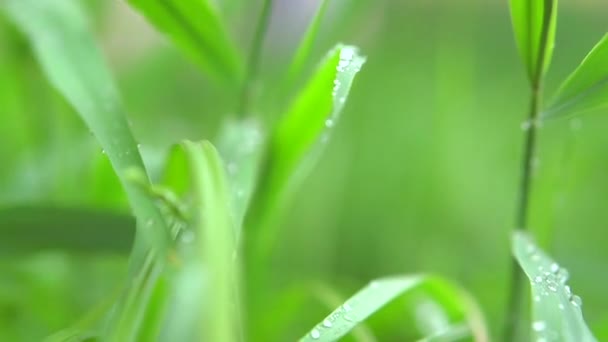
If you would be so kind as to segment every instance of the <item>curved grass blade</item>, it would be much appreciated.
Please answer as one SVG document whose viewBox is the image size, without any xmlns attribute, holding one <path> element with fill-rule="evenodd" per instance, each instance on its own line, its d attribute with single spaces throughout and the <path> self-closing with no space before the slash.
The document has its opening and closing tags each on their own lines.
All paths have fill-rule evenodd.
<svg viewBox="0 0 608 342">
<path fill-rule="evenodd" d="M 234 217 L 230 205 L 230 193 L 226 178 L 224 166 L 216 149 L 208 142 L 198 142 L 184 141 L 174 152 L 174 170 L 186 170 L 187 174 L 181 176 L 190 178 L 189 186 L 192 198 L 190 230 L 181 239 L 181 253 L 183 265 L 178 267 L 175 288 L 185 291 L 184 295 L 201 301 L 199 305 L 195 305 L 190 309 L 178 308 L 166 328 L 168 332 L 178 331 L 185 338 L 193 338 L 190 333 L 209 341 L 236 341 L 239 322 L 235 307 L 235 281 L 237 277 L 234 256 L 236 246 Z M 183 300 L 187 298 L 180 294 L 176 299 Z"/>
<path fill-rule="evenodd" d="M 208 0 L 129 0 L 129 3 L 138 9 L 156 28 L 169 36 L 173 42 L 195 61 L 201 69 L 217 79 L 238 85 L 242 77 L 243 67 L 235 48 L 228 35 L 218 11 L 212 1 Z"/>
<path fill-rule="evenodd" d="M 42 68 L 50 82 L 68 101 L 77 111 L 98 140 L 111 162 L 127 194 L 131 206 L 138 221 L 138 235 L 141 234 L 146 239 L 139 244 L 143 247 L 151 244 L 163 254 L 167 248 L 170 240 L 161 215 L 155 205 L 140 188 L 130 183 L 125 175 L 126 170 L 132 168 L 145 169 L 134 139 L 130 131 L 118 93 L 110 75 L 106 69 L 100 53 L 89 30 L 86 18 L 74 1 L 68 0 L 6 0 L 3 6 L 9 17 L 27 37 Z"/>
<path fill-rule="evenodd" d="M 519 52 L 526 68 L 529 79 L 534 84 L 549 66 L 554 46 L 557 16 L 557 0 L 511 0 L 510 4 L 512 23 Z M 546 29 L 546 42 L 543 54 L 543 39 L 542 34 Z M 544 69 L 539 72 L 539 67 Z"/>
<path fill-rule="evenodd" d="M 133 243 L 135 221 L 130 217 L 122 214 L 82 208 L 67 208 L 48 206 L 20 206 L 0 209 L 0 255 L 16 255 L 40 251 L 46 249 L 63 249 L 68 251 L 84 253 L 116 253 L 127 254 Z"/>
<path fill-rule="evenodd" d="M 288 185 L 293 187 L 312 165 L 321 152 L 342 110 L 355 76 L 365 61 L 355 47 L 339 45 L 330 52 L 291 106 L 286 115 L 278 124 L 269 140 L 265 157 L 260 170 L 261 178 L 252 200 L 252 206 L 247 214 L 245 226 L 251 231 L 246 232 L 250 240 L 244 245 L 251 253 L 247 251 L 245 257 L 248 262 L 259 262 L 258 257 L 264 257 L 270 250 L 276 233 L 275 228 L 269 221 L 273 219 L 272 213 L 276 212 Z"/>
<path fill-rule="evenodd" d="M 532 294 L 532 331 L 536 340 L 575 342 L 593 342 L 597 341 L 593 336 L 583 319 L 581 308 L 582 303 L 581 298 L 574 294 L 566 283 L 568 278 L 568 271 L 560 266 L 534 244 L 526 234 L 517 231 L 513 236 L 513 254 L 526 274 L 530 282 Z"/>
<path fill-rule="evenodd" d="M 408 276 L 385 278 L 373 281 L 369 285 L 358 292 L 316 326 L 305 336 L 299 341 L 304 342 L 320 341 L 324 342 L 336 341 L 350 333 L 357 325 L 363 322 L 389 304 L 404 295 L 417 290 L 423 290 L 443 305 L 459 312 L 460 323 L 467 323 L 469 332 L 474 334 L 476 341 L 487 341 L 487 333 L 482 319 L 479 310 L 469 297 L 462 291 L 440 278 L 420 275 L 422 276 Z"/>
<path fill-rule="evenodd" d="M 542 115 L 547 118 L 578 113 L 608 106 L 608 32 L 593 48 L 569 77 L 563 82 L 555 96 L 550 107 Z"/>
</svg>

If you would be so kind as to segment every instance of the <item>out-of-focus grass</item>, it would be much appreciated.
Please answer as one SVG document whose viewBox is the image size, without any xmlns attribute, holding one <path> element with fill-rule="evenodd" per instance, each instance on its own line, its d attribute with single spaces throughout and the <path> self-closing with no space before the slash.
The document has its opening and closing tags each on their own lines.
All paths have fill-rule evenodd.
<svg viewBox="0 0 608 342">
<path fill-rule="evenodd" d="M 302 188 L 295 204 L 291 206 L 278 242 L 279 249 L 272 266 L 280 276 L 275 282 L 303 282 L 314 277 L 333 281 L 347 294 L 369 279 L 391 273 L 438 272 L 461 283 L 479 298 L 491 326 L 498 327 L 504 309 L 509 255 L 509 232 L 512 222 L 521 137 L 520 122 L 524 120 L 527 89 L 525 72 L 521 67 L 512 36 L 506 3 L 472 2 L 461 7 L 448 1 L 430 3 L 389 1 L 363 1 L 348 13 L 330 10 L 333 17 L 324 24 L 316 53 L 318 57 L 337 39 L 359 44 L 370 58 L 344 112 L 342 123 L 330 145 L 327 154 Z M 585 300 L 585 316 L 592 328 L 606 321 L 604 284 L 608 275 L 593 270 L 602 269 L 608 255 L 603 224 L 608 218 L 604 203 L 608 185 L 605 179 L 608 159 L 604 152 L 607 117 L 598 111 L 577 119 L 549 122 L 542 128 L 541 155 L 533 201 L 532 229 L 553 225 L 557 234 L 550 242 L 552 254 L 577 273 L 571 284 Z M 126 64 L 113 61 L 136 134 L 143 145 L 145 158 L 153 163 L 159 149 L 181 138 L 200 139 L 215 136 L 222 116 L 232 108 L 227 98 L 195 71 L 195 67 L 164 43 Z M 110 290 L 123 273 L 123 257 L 69 258 L 60 253 L 46 253 L 32 258 L 44 264 L 32 271 L 21 263 L 8 265 L 1 281 L 0 322 L 8 322 L 0 331 L 0 340 L 35 339 L 61 327 L 110 291 L 82 290 L 82 282 Z M 571 0 L 562 2 L 553 68 L 548 76 L 547 88 L 554 89 L 607 29 L 604 16 L 606 4 L 587 5 Z M 38 97 L 22 111 L 41 119 L 49 110 Z M 40 75 L 30 66 L 27 80 L 35 88 L 40 87 Z M 313 326 L 318 316 L 304 314 L 300 328 Z M 271 75 L 276 66 L 269 51 L 263 66 Z M 17 172 L 2 169 L 3 185 Z M 6 90 L 11 81 L 2 74 L 0 85 Z M 17 157 L 2 150 L 2 162 Z M 40 306 L 43 298 L 53 298 L 54 305 Z M 100 27 L 112 25 L 113 17 L 105 17 Z M 12 296 L 18 291 L 34 296 Z"/>
</svg>

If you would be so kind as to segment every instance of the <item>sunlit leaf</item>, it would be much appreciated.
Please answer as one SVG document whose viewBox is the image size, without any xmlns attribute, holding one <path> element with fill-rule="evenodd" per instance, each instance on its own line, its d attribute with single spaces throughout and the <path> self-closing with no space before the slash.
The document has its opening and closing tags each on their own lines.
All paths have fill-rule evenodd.
<svg viewBox="0 0 608 342">
<path fill-rule="evenodd" d="M 252 206 L 247 215 L 245 226 L 248 230 L 246 238 L 253 239 L 244 246 L 253 250 L 254 257 L 247 255 L 247 262 L 256 262 L 257 256 L 268 252 L 276 235 L 273 225 L 269 224 L 272 215 L 277 209 L 278 202 L 284 202 L 282 197 L 286 192 L 288 185 L 294 187 L 299 177 L 303 177 L 322 151 L 328 137 L 338 120 L 355 76 L 365 61 L 355 47 L 339 45 L 328 54 L 291 106 L 270 137 L 260 172 L 260 182 L 252 200 Z"/>
<path fill-rule="evenodd" d="M 206 72 L 220 80 L 226 80 L 235 84 L 242 78 L 242 65 L 233 43 L 229 39 L 226 29 L 213 1 L 207 0 L 128 0 L 135 7 L 158 29 L 166 34 Z"/>
<path fill-rule="evenodd" d="M 583 319 L 581 308 L 582 304 L 581 298 L 574 294 L 567 284 L 569 273 L 535 245 L 525 233 L 516 232 L 513 238 L 513 254 L 526 274 L 530 282 L 532 295 L 532 332 L 536 341 L 543 339 L 547 341 L 586 342 L 596 341 Z"/>
<path fill-rule="evenodd" d="M 543 114 L 547 118 L 563 115 L 573 114 L 590 110 L 601 108 L 608 106 L 608 34 L 606 34 L 593 48 L 569 77 L 564 82 L 560 87 L 550 106 Z"/>
<path fill-rule="evenodd" d="M 531 82 L 537 82 L 540 75 L 538 68 L 542 67 L 544 72 L 550 63 L 554 45 L 557 16 L 557 0 L 511 0 L 510 3 L 512 23 L 518 48 Z M 546 38 L 543 57 L 541 55 L 543 48 L 543 39 L 542 35 L 546 31 Z"/>
</svg>

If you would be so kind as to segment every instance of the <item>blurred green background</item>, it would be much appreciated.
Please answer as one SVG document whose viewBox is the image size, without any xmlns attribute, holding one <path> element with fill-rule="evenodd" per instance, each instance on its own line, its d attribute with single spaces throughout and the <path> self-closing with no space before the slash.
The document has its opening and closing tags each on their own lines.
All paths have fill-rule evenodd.
<svg viewBox="0 0 608 342">
<path fill-rule="evenodd" d="M 286 211 L 273 269 L 278 284 L 294 284 L 315 279 L 334 284 L 345 296 L 372 278 L 393 274 L 428 273 L 442 274 L 468 289 L 481 303 L 494 335 L 498 334 L 505 308 L 510 260 L 510 233 L 513 223 L 523 137 L 520 125 L 526 115 L 529 89 L 512 35 L 507 1 L 395 0 L 334 0 L 315 51 L 316 60 L 337 41 L 358 45 L 369 60 L 354 85 L 347 105 L 327 152 Z M 126 201 L 107 160 L 75 113 L 48 85 L 24 41 L 4 19 L 0 23 L 0 341 L 34 341 L 77 320 L 89 308 L 114 295 L 125 277 L 131 222 Z M 608 153 L 608 117 L 606 111 L 544 123 L 533 195 L 532 230 L 554 229 L 554 236 L 536 236 L 571 273 L 573 290 L 584 299 L 584 315 L 600 339 L 608 336 L 608 296 L 604 295 L 608 276 L 608 236 L 605 223 L 608 219 Z M 233 94 L 209 81 L 193 64 L 121 1 L 83 1 L 94 20 L 97 36 L 120 87 L 132 126 L 148 165 L 159 172 L 168 146 L 182 139 L 214 139 L 223 118 L 235 108 Z M 608 29 L 608 2 L 601 0 L 561 0 L 555 53 L 547 84 L 549 94 Z M 279 90 L 271 85 L 282 74 L 317 1 L 278 0 L 265 49 L 262 73 L 258 114 L 271 123 L 281 114 L 270 100 Z M 243 50 L 248 46 L 258 10 L 256 2 L 228 0 L 219 2 L 230 18 L 231 30 Z M 319 317 L 303 315 L 294 337 L 304 333 Z"/>
</svg>

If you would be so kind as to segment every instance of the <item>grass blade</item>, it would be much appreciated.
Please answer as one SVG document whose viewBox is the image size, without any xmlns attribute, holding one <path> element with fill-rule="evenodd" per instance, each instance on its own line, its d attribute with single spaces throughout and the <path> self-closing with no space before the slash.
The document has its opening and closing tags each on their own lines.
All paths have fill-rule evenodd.
<svg viewBox="0 0 608 342">
<path fill-rule="evenodd" d="M 242 77 L 243 67 L 235 48 L 228 35 L 218 11 L 212 1 L 208 0 L 129 0 L 129 3 L 139 10 L 156 28 L 169 36 L 173 42 L 195 61 L 202 70 L 219 80 L 225 80 L 237 86 Z"/>
<path fill-rule="evenodd" d="M 258 174 L 263 145 L 264 134 L 261 128 L 261 123 L 252 118 L 248 119 L 239 121 L 227 121 L 223 126 L 218 139 L 218 148 L 226 164 L 228 182 L 231 187 L 233 211 L 240 227 L 254 189 Z"/>
<path fill-rule="evenodd" d="M 553 100 L 551 105 L 545 112 L 543 116 L 548 118 L 577 113 L 600 108 L 608 106 L 608 34 L 605 34 L 602 39 L 598 42 L 569 77 L 563 82 Z"/>
<path fill-rule="evenodd" d="M 468 327 L 478 341 L 487 341 L 485 326 L 476 306 L 463 292 L 442 279 L 428 276 L 403 276 L 397 277 L 385 278 L 373 281 L 369 285 L 358 292 L 328 316 L 299 341 L 304 342 L 315 341 L 324 342 L 335 341 L 347 335 L 358 325 L 392 302 L 413 291 L 422 289 L 441 304 L 445 305 L 447 310 L 455 310 L 460 314 L 456 316 L 462 321 L 454 323 L 468 323 Z"/>
<path fill-rule="evenodd" d="M 328 7 L 330 0 L 321 0 L 317 10 L 309 26 L 298 47 L 286 75 L 286 84 L 284 88 L 289 91 L 293 85 L 300 76 L 304 67 L 304 66 L 310 55 L 316 38 L 319 32 L 322 20 Z"/>
<path fill-rule="evenodd" d="M 572 293 L 566 282 L 568 278 L 568 272 L 537 247 L 526 234 L 517 231 L 513 237 L 513 254 L 526 274 L 530 282 L 532 294 L 532 330 L 535 340 L 583 342 L 592 342 L 596 341 L 583 319 L 581 308 L 582 302 L 580 298 Z"/>
<path fill-rule="evenodd" d="M 224 166 L 216 149 L 208 142 L 197 143 L 186 141 L 182 144 L 185 155 L 188 161 L 193 193 L 192 214 L 192 223 L 195 234 L 195 251 L 193 258 L 200 268 L 204 269 L 208 281 L 205 285 L 206 292 L 200 305 L 203 309 L 203 322 L 196 327 L 201 333 L 205 340 L 212 341 L 224 341 L 228 342 L 237 340 L 238 322 L 235 310 L 235 295 L 234 286 L 236 277 L 234 256 L 236 244 L 234 223 L 230 205 L 230 194 L 226 179 Z"/>
<path fill-rule="evenodd" d="M 518 48 L 531 82 L 536 83 L 539 77 L 547 69 L 550 62 L 554 45 L 557 16 L 557 0 L 511 0 L 510 4 L 512 23 Z M 546 41 L 544 52 L 542 46 L 544 25 L 547 25 L 546 30 Z M 539 67 L 544 69 L 539 73 Z"/>
<path fill-rule="evenodd" d="M 118 253 L 127 254 L 132 245 L 134 233 L 135 222 L 129 217 L 121 214 L 81 208 L 67 208 L 48 206 L 21 206 L 0 209 L 0 255 L 23 254 L 40 251 L 46 249 L 61 249 L 83 253 Z"/>
<path fill-rule="evenodd" d="M 77 111 L 98 140 L 111 162 L 128 196 L 130 204 L 138 220 L 138 234 L 143 234 L 146 244 L 152 244 L 162 253 L 167 249 L 170 240 L 161 215 L 152 201 L 136 186 L 130 183 L 125 175 L 126 170 L 132 168 L 145 169 L 134 139 L 130 131 L 120 99 L 112 78 L 106 69 L 100 53 L 89 30 L 86 18 L 74 1 L 68 0 L 7 0 L 3 6 L 9 17 L 27 37 L 42 68 L 50 82 L 68 101 Z"/>
<path fill-rule="evenodd" d="M 259 262 L 257 258 L 268 253 L 276 233 L 269 222 L 272 218 L 272 213 L 276 211 L 288 185 L 294 186 L 298 178 L 303 176 L 319 155 L 341 112 L 355 76 L 365 61 L 355 47 L 339 45 L 328 54 L 308 83 L 296 99 L 287 113 L 274 131 L 268 143 L 266 155 L 261 167 L 261 178 L 252 201 L 252 206 L 247 214 L 245 226 L 252 230 L 247 233 L 252 240 L 245 244 L 245 248 L 252 248 L 251 253 L 245 256 L 248 262 Z"/>
</svg>

